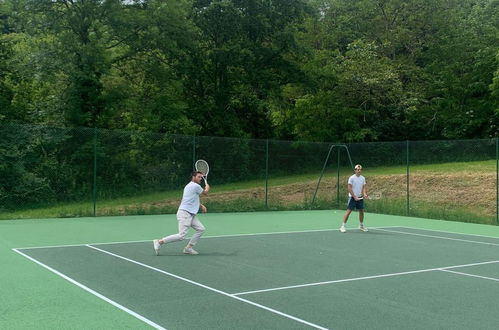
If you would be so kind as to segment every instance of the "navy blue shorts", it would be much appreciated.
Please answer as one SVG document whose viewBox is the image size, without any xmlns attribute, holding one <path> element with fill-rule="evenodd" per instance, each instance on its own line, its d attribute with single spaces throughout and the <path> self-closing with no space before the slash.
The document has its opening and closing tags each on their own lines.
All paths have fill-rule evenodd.
<svg viewBox="0 0 499 330">
<path fill-rule="evenodd" d="M 363 210 L 364 208 L 364 201 L 365 200 L 361 199 L 357 201 L 353 199 L 355 198 L 349 197 L 348 202 L 348 203 L 347 209 L 355 210 L 355 209 L 359 210 Z"/>
</svg>

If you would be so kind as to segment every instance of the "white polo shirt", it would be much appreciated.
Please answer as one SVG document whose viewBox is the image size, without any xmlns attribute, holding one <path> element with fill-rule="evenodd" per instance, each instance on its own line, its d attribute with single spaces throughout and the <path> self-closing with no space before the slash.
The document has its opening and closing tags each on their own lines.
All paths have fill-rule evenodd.
<svg viewBox="0 0 499 330">
<path fill-rule="evenodd" d="M 188 212 L 192 214 L 197 214 L 199 210 L 200 206 L 200 195 L 204 190 L 200 185 L 192 181 L 185 186 L 181 203 L 178 210 L 183 210 Z"/>
<path fill-rule="evenodd" d="M 350 176 L 348 180 L 348 184 L 351 184 L 353 193 L 358 197 L 362 196 L 363 187 L 366 183 L 365 177 L 361 176 L 363 175 L 358 176 L 354 174 L 355 175 Z M 352 197 L 350 193 L 349 192 L 349 197 Z"/>
</svg>

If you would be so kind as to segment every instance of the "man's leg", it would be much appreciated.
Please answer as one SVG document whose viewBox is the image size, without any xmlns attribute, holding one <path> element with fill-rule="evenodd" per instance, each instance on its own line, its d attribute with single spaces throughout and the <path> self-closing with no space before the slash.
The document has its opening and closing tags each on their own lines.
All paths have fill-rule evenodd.
<svg viewBox="0 0 499 330">
<path fill-rule="evenodd" d="M 345 226 L 351 213 L 356 206 L 355 201 L 352 197 L 349 197 L 348 200 L 347 205 L 347 209 L 345 213 L 343 218 L 343 222 L 340 228 L 340 231 L 344 233 L 346 230 Z"/>
<path fill-rule="evenodd" d="M 352 211 L 352 209 L 347 209 L 344 215 L 343 220 L 343 225 L 345 225 L 348 220 L 349 217 Z"/>
<path fill-rule="evenodd" d="M 178 226 L 179 232 L 176 234 L 170 235 L 159 240 L 159 243 L 162 244 L 174 242 L 183 240 L 187 234 L 189 228 L 191 224 L 193 216 L 189 213 L 186 211 L 182 211 L 182 210 L 177 213 Z"/>
<path fill-rule="evenodd" d="M 158 240 L 153 240 L 153 246 L 157 256 L 160 246 L 164 244 L 183 240 L 187 234 L 189 228 L 192 220 L 192 215 L 186 211 L 181 210 L 177 212 L 177 216 L 178 226 L 179 232 L 176 234 L 170 235 Z"/>
<path fill-rule="evenodd" d="M 191 227 L 195 229 L 196 231 L 187 245 L 184 249 L 184 253 L 187 254 L 198 254 L 198 252 L 192 248 L 196 244 L 203 233 L 204 233 L 205 229 L 203 225 L 199 220 L 197 216 L 194 216 L 191 223 Z"/>
<path fill-rule="evenodd" d="M 197 255 L 198 253 L 197 251 L 193 249 L 193 247 L 197 242 L 199 239 L 203 234 L 205 230 L 205 228 L 201 222 L 199 220 L 197 216 L 194 216 L 192 220 L 191 227 L 196 230 L 195 234 L 194 234 L 189 242 L 182 252 L 186 254 Z"/>
<path fill-rule="evenodd" d="M 196 230 L 195 234 L 192 237 L 187 246 L 188 248 L 192 248 L 203 234 L 205 232 L 205 228 L 204 226 L 199 220 L 197 216 L 194 216 L 191 225 L 192 228 Z"/>
<path fill-rule="evenodd" d="M 367 232 L 368 230 L 364 225 L 364 210 L 363 208 L 358 210 L 359 212 L 359 217 L 360 227 L 359 225 L 360 230 Z"/>
<path fill-rule="evenodd" d="M 352 211 L 352 209 L 348 208 L 347 209 L 345 213 L 343 218 L 343 222 L 340 228 L 340 231 L 344 233 L 346 230 L 345 226 Z"/>
</svg>

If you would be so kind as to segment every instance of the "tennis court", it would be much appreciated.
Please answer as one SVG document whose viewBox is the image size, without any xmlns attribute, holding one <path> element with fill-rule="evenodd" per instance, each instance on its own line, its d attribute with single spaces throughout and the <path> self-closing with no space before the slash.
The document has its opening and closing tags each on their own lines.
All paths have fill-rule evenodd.
<svg viewBox="0 0 499 330">
<path fill-rule="evenodd" d="M 15 246 L 12 250 L 18 257 L 43 269 L 43 276 L 75 287 L 93 300 L 100 300 L 121 313 L 123 318 L 133 317 L 146 327 L 173 329 L 324 329 L 449 328 L 496 328 L 499 323 L 498 307 L 499 287 L 499 241 L 497 227 L 369 214 L 366 223 L 371 224 L 370 231 L 365 233 L 355 229 L 356 217 L 351 218 L 349 231 L 343 235 L 337 229 L 340 211 L 301 211 L 297 212 L 268 212 L 245 214 L 211 214 L 203 218 L 208 231 L 199 244 L 200 256 L 185 256 L 181 252 L 184 243 L 173 243 L 162 249 L 159 256 L 153 255 L 151 231 L 162 236 L 167 221 L 169 228 L 173 228 L 173 216 L 137 217 L 125 221 L 122 229 L 117 228 L 118 218 L 72 222 L 94 229 L 74 238 L 74 245 L 65 234 L 63 244 Z M 112 235 L 100 232 L 115 227 Z M 94 320 L 93 327 L 101 324 Z M 92 237 L 104 239 L 96 242 Z M 130 239 L 112 240 L 121 237 Z"/>
</svg>

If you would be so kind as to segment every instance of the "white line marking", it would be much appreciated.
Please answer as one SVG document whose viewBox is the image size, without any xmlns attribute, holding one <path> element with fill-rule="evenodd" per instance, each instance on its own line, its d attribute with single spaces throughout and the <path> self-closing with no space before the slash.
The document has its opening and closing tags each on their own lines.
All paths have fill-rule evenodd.
<svg viewBox="0 0 499 330">
<path fill-rule="evenodd" d="M 456 232 L 447 231 L 439 230 L 427 229 L 414 227 L 400 226 L 398 228 L 413 229 L 425 231 L 429 231 L 446 233 L 453 234 L 469 236 L 485 237 L 486 238 L 499 239 L 499 237 L 489 236 L 485 235 L 473 234 L 462 233 Z M 387 227 L 380 227 L 383 228 L 389 228 Z"/>
<path fill-rule="evenodd" d="M 157 329 L 166 330 L 165 328 L 148 319 L 133 311 L 114 301 L 99 293 L 80 283 L 73 279 L 54 269 L 47 265 L 21 252 L 16 249 L 13 249 L 14 251 L 30 260 L 52 272 L 68 281 L 101 299 L 120 309 L 129 314 L 140 320 Z"/>
<path fill-rule="evenodd" d="M 310 326 L 318 329 L 327 330 L 326 328 L 293 316 L 251 301 L 233 295 L 225 292 L 202 284 L 188 279 L 168 272 L 162 270 L 140 262 L 127 258 L 113 253 L 90 245 L 85 245 L 88 247 L 112 256 L 135 264 L 172 277 L 209 290 L 231 298 L 247 303 L 254 306 L 271 312 L 293 320 Z"/>
<path fill-rule="evenodd" d="M 395 233 L 403 234 L 408 235 L 419 236 L 423 237 L 436 238 L 448 240 L 465 242 L 469 243 L 473 243 L 486 245 L 499 246 L 499 243 L 495 243 L 478 241 L 470 240 L 455 238 L 439 236 L 423 234 L 414 233 L 401 231 L 385 229 L 381 228 L 377 228 L 377 230 Z"/>
<path fill-rule="evenodd" d="M 467 264 L 433 268 L 411 271 L 393 273 L 376 275 L 361 277 L 344 279 L 328 281 L 304 284 L 273 288 L 258 290 L 235 293 L 231 294 L 235 296 L 249 294 L 267 292 L 305 287 L 322 285 L 354 281 L 372 279 L 390 277 L 419 273 L 436 271 L 457 268 L 473 266 L 488 264 L 499 263 L 499 260 L 483 262 Z"/>
<path fill-rule="evenodd" d="M 462 275 L 467 276 L 484 279 L 488 280 L 497 281 L 499 282 L 499 279 L 495 278 L 488 277 L 472 274 L 461 272 L 446 270 L 447 269 L 443 269 L 440 271 L 447 272 Z"/>
<path fill-rule="evenodd" d="M 30 247 L 25 247 L 17 248 L 15 249 L 22 250 L 38 249 L 51 248 L 55 248 L 76 247 L 83 247 L 87 245 L 88 244 L 100 245 L 107 244 L 117 244 L 136 243 L 145 242 L 149 240 L 138 240 L 136 241 L 124 241 L 120 242 L 100 243 L 87 243 L 77 244 L 57 245 L 42 246 Z"/>
<path fill-rule="evenodd" d="M 319 232 L 332 231 L 336 231 L 339 229 L 319 229 L 315 230 L 294 231 L 276 232 L 257 233 L 239 234 L 226 235 L 210 236 L 203 236 L 203 239 L 210 238 L 223 238 L 232 237 L 255 236 L 266 235 L 287 234 L 306 233 Z M 101 245 L 122 244 L 133 243 L 152 242 L 152 239 L 148 240 L 123 241 L 111 242 L 87 243 L 78 244 L 60 245 L 43 246 L 29 247 L 21 247 L 15 249 L 22 250 L 35 249 L 52 248 L 71 247 L 75 247 L 91 245 Z M 381 227 L 369 227 L 369 229 L 390 228 L 405 228 L 400 226 L 385 226 Z"/>
</svg>

